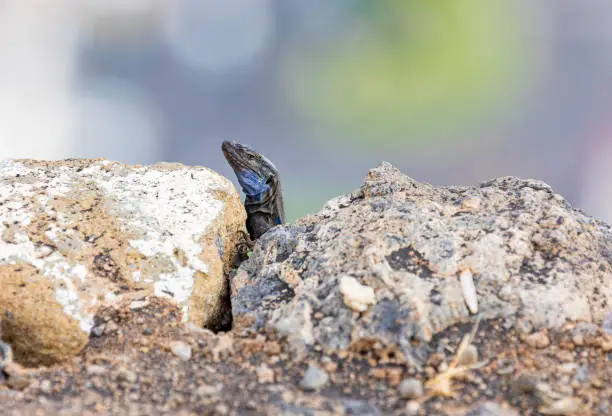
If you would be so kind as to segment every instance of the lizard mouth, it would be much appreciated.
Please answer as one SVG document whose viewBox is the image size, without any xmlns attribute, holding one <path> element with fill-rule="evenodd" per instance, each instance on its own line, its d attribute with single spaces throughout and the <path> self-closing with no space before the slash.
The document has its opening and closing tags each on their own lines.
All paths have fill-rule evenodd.
<svg viewBox="0 0 612 416">
<path fill-rule="evenodd" d="M 233 160 L 235 161 L 239 159 L 235 157 L 237 153 L 236 147 L 233 143 L 228 141 L 224 141 L 222 144 L 222 151 L 227 161 Z"/>
<path fill-rule="evenodd" d="M 223 141 L 222 144 L 222 150 L 225 156 L 227 157 L 228 154 L 232 153 L 232 152 L 234 149 L 233 143 L 229 141 Z"/>
</svg>

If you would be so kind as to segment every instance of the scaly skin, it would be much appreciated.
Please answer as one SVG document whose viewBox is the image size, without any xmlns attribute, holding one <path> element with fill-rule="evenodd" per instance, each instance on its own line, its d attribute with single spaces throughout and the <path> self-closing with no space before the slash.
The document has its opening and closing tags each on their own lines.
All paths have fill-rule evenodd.
<svg viewBox="0 0 612 416">
<path fill-rule="evenodd" d="M 285 215 L 279 174 L 275 166 L 265 157 L 248 146 L 235 142 L 223 141 L 222 150 L 226 159 L 234 171 L 246 197 L 244 203 L 247 214 L 247 229 L 252 240 L 254 241 L 274 226 L 285 223 Z"/>
</svg>

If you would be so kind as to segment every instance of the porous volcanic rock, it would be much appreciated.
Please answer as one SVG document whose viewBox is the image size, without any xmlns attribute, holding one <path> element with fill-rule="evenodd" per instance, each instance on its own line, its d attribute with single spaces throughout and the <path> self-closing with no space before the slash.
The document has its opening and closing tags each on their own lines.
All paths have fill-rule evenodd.
<svg viewBox="0 0 612 416">
<path fill-rule="evenodd" d="M 569 320 L 600 324 L 612 307 L 612 235 L 610 227 L 575 209 L 543 182 L 509 177 L 494 179 L 477 186 L 436 187 L 414 181 L 386 162 L 369 171 L 361 190 L 330 200 L 318 214 L 306 217 L 293 224 L 274 228 L 259 240 L 250 259 L 242 264 L 231 280 L 234 321 L 237 329 L 272 329 L 287 337 L 294 350 L 303 353 L 313 344 L 327 352 L 347 349 L 379 348 L 382 353 L 397 352 L 417 364 L 426 353 L 417 346 L 427 344 L 434 336 L 452 325 L 468 321 L 473 316 L 466 304 L 459 276 L 473 279 L 476 290 L 478 312 L 483 319 L 502 319 L 511 327 L 516 319 L 526 320 L 536 328 L 559 328 Z M 345 303 L 340 283 L 348 277 L 375 291 L 375 303 L 362 312 L 351 310 Z"/>
<path fill-rule="evenodd" d="M 105 160 L 69 160 L 53 162 L 26 160 L 0 161 L 0 303 L 4 340 L 13 346 L 16 359 L 29 365 L 51 364 L 72 356 L 82 349 L 88 341 L 96 313 L 100 307 L 151 296 L 170 297 L 177 303 L 186 321 L 209 328 L 229 327 L 227 274 L 233 264 L 237 243 L 241 237 L 246 215 L 236 191 L 230 181 L 206 168 L 163 163 L 150 166 L 130 166 Z"/>
<path fill-rule="evenodd" d="M 504 177 L 476 187 L 437 188 L 413 181 L 385 163 L 370 172 L 363 187 L 355 193 L 332 200 L 319 214 L 270 230 L 256 242 L 251 258 L 240 265 L 232 279 L 234 326 L 231 332 L 213 332 L 181 319 L 181 308 L 170 298 L 148 296 L 122 299 L 120 303 L 99 308 L 94 328 L 85 349 L 69 361 L 54 366 L 23 369 L 11 362 L 0 374 L 0 413 L 9 415 L 38 414 L 391 415 L 421 415 L 612 414 L 612 312 L 610 308 L 610 232 L 607 226 L 576 211 L 541 182 Z"/>
</svg>

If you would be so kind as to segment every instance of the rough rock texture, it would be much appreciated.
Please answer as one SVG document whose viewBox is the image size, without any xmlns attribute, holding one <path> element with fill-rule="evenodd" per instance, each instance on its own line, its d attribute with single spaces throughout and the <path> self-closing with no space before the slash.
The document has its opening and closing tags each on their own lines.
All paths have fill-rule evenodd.
<svg viewBox="0 0 612 416">
<path fill-rule="evenodd" d="M 415 398 L 404 398 L 401 383 L 406 377 L 423 382 L 425 386 L 447 366 L 466 328 L 456 325 L 433 340 L 431 345 L 437 350 L 429 358 L 423 372 L 396 361 L 375 359 L 370 350 L 356 354 L 345 352 L 323 356 L 313 348 L 307 359 L 300 360 L 290 353 L 285 341 L 270 334 L 215 334 L 180 321 L 176 306 L 162 298 L 154 298 L 138 311 L 129 307 L 105 309 L 98 315 L 108 326 L 100 336 L 93 337 L 81 353 L 66 365 L 26 370 L 20 381 L 12 372 L 4 384 L 0 376 L 0 414 L 7 415 L 124 415 L 331 415 L 536 415 L 538 408 L 548 414 L 612 415 L 612 336 L 607 351 L 599 343 L 602 338 L 597 329 L 576 344 L 572 339 L 580 332 L 570 326 L 549 335 L 555 344 L 547 349 L 533 349 L 523 342 L 517 331 L 494 322 L 483 322 L 473 342 L 487 363 L 452 383 L 453 398 L 433 397 L 429 389 L 413 390 Z M 191 359 L 186 361 L 175 355 L 171 348 L 179 341 L 192 349 Z M 313 363 L 329 376 L 320 378 L 307 374 Z M 315 386 L 301 384 L 308 377 L 318 382 Z"/>
<path fill-rule="evenodd" d="M 100 309 L 95 318 L 96 323 L 86 347 L 67 364 L 25 370 L 14 364 L 0 371 L 0 413 L 10 415 L 34 414 L 323 415 L 530 415 L 545 414 L 612 415 L 612 313 L 609 295 L 608 227 L 573 210 L 540 182 L 500 179 L 476 188 L 435 188 L 414 182 L 386 164 L 370 172 L 361 191 L 333 200 L 318 214 L 268 232 L 257 242 L 250 259 L 242 264 L 233 278 L 234 310 L 238 318 L 233 332 L 216 334 L 181 319 L 181 311 L 173 300 L 150 295 Z M 469 292 L 473 280 L 476 298 L 469 301 L 480 316 L 470 316 L 461 290 Z M 538 292 L 543 302 L 531 301 Z"/>
<path fill-rule="evenodd" d="M 412 180 L 385 162 L 368 173 L 364 186 L 357 192 L 330 200 L 319 214 L 304 218 L 293 225 L 277 227 L 264 235 L 248 261 L 242 264 L 232 281 L 232 300 L 235 323 L 242 328 L 273 328 L 288 337 L 297 352 L 315 344 L 330 351 L 376 344 L 383 350 L 398 350 L 411 360 L 424 352 L 415 348 L 415 342 L 427 343 L 436 334 L 455 324 L 468 321 L 470 316 L 458 276 L 467 270 L 474 279 L 480 313 L 484 319 L 527 317 L 536 328 L 560 328 L 566 321 L 602 322 L 604 315 L 612 309 L 612 233 L 609 226 L 571 208 L 565 200 L 542 182 L 509 177 L 492 180 L 475 187 L 435 187 Z M 374 290 L 376 302 L 362 313 L 353 312 L 344 304 L 341 283 L 347 276 L 357 279 L 361 284 Z"/>
<path fill-rule="evenodd" d="M 205 168 L 162 163 L 151 166 L 130 166 L 104 160 L 71 160 L 48 162 L 27 160 L 13 161 L 0 161 L 0 303 L 4 340 L 12 344 L 17 360 L 30 365 L 49 364 L 71 357 L 84 347 L 94 326 L 94 317 L 100 307 L 131 299 L 135 301 L 148 295 L 170 297 L 178 303 L 185 320 L 206 327 L 227 327 L 231 319 L 227 306 L 227 281 L 225 275 L 233 264 L 237 242 L 244 227 L 245 214 L 238 195 L 230 181 Z"/>
</svg>

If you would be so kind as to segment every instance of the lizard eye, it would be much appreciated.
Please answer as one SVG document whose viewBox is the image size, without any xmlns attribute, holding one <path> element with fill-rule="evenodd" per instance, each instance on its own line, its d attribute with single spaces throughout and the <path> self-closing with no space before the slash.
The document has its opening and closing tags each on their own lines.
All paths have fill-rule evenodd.
<svg viewBox="0 0 612 416">
<path fill-rule="evenodd" d="M 255 159 L 255 155 L 251 154 L 247 154 L 247 158 L 251 160 Z"/>
</svg>

